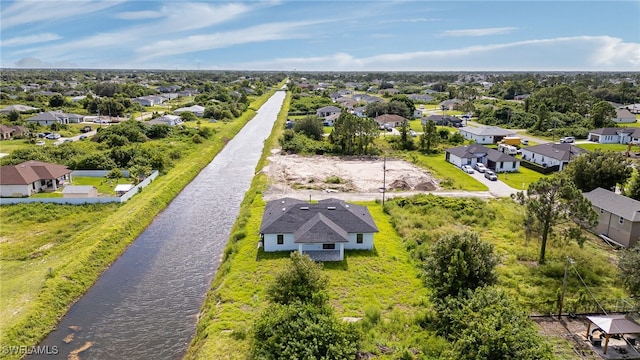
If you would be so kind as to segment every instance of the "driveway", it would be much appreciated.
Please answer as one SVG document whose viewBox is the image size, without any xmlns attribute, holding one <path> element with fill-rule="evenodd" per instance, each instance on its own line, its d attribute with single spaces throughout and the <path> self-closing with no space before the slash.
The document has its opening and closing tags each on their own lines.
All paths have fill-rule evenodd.
<svg viewBox="0 0 640 360">
<path fill-rule="evenodd" d="M 533 136 L 527 134 L 523 134 L 528 130 L 524 129 L 505 129 L 514 131 L 517 135 L 519 137 L 525 140 L 539 144 L 542 144 L 551 142 L 551 141 L 541 138 Z M 481 124 L 477 122 L 469 120 L 468 122 L 467 120 L 467 126 L 471 127 L 475 127 L 479 128 L 488 127 L 488 125 Z"/>
<path fill-rule="evenodd" d="M 498 173 L 498 181 L 491 181 L 485 178 L 483 173 L 474 170 L 474 174 L 466 174 L 469 176 L 473 177 L 480 182 L 486 185 L 489 189 L 489 193 L 496 197 L 507 197 L 518 192 L 519 190 L 511 187 L 500 180 L 500 176 L 501 177 L 506 175 L 503 173 Z"/>
<path fill-rule="evenodd" d="M 59 145 L 63 143 L 68 140 L 75 141 L 79 141 L 81 136 L 86 136 L 87 138 L 93 136 L 97 134 L 97 130 L 92 130 L 92 131 L 71 137 L 65 138 L 61 138 L 57 140 L 52 144 L 57 145 Z"/>
</svg>

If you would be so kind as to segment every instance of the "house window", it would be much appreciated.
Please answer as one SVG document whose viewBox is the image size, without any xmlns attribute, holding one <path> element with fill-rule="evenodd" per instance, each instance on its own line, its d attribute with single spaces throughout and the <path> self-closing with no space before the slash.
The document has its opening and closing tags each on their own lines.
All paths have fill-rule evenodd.
<svg viewBox="0 0 640 360">
<path fill-rule="evenodd" d="M 356 240 L 357 244 L 362 244 L 363 242 L 363 234 L 359 233 L 356 236 Z"/>
<path fill-rule="evenodd" d="M 600 208 L 600 214 L 604 214 L 604 209 Z"/>
<path fill-rule="evenodd" d="M 619 224 L 624 224 L 624 218 L 623 217 L 619 217 Z"/>
<path fill-rule="evenodd" d="M 282 234 L 278 234 L 277 237 L 277 243 L 278 245 L 282 245 L 284 242 L 284 235 Z"/>
<path fill-rule="evenodd" d="M 500 164 L 499 168 L 502 169 L 503 168 L 503 164 L 505 163 L 502 162 L 498 163 Z"/>
<path fill-rule="evenodd" d="M 326 250 L 331 250 L 335 249 L 335 244 L 323 244 L 323 249 Z"/>
</svg>

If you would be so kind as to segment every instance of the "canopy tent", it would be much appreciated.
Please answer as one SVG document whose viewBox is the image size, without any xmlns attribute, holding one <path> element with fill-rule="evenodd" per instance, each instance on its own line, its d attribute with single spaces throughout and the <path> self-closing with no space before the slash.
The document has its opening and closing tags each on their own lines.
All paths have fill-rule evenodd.
<svg viewBox="0 0 640 360">
<path fill-rule="evenodd" d="M 609 339 L 612 335 L 635 334 L 640 334 L 640 325 L 623 315 L 610 315 L 606 316 L 587 316 L 587 318 L 590 322 L 587 328 L 587 337 L 589 337 L 589 333 L 592 323 L 594 325 L 605 333 L 605 343 L 603 351 L 606 355 Z"/>
</svg>

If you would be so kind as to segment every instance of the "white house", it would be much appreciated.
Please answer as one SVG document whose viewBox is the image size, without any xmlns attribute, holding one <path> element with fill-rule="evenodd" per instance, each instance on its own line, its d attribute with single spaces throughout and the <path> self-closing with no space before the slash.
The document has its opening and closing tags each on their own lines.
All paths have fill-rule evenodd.
<svg viewBox="0 0 640 360">
<path fill-rule="evenodd" d="M 567 143 L 558 144 L 554 143 L 545 143 L 540 145 L 525 147 L 522 148 L 522 160 L 532 162 L 544 167 L 558 166 L 558 170 L 562 170 L 570 161 L 578 156 L 587 152 L 586 150 Z"/>
<path fill-rule="evenodd" d="M 150 125 L 163 124 L 171 126 L 175 126 L 181 124 L 182 124 L 182 119 L 180 116 L 174 115 L 163 115 L 162 117 L 156 118 L 149 121 L 146 124 Z"/>
<path fill-rule="evenodd" d="M 321 108 L 317 109 L 316 114 L 318 117 L 322 117 L 322 118 L 336 114 L 340 114 L 342 110 L 338 107 L 334 106 L 326 106 Z"/>
<path fill-rule="evenodd" d="M 624 108 L 620 109 L 616 109 L 616 117 L 612 119 L 614 122 L 619 123 L 635 123 L 636 119 L 635 115 L 631 113 L 628 109 Z"/>
<path fill-rule="evenodd" d="M 633 141 L 637 142 L 640 141 L 640 128 L 602 128 L 590 131 L 587 138 L 591 141 L 603 144 L 611 143 L 622 144 L 627 144 Z"/>
<path fill-rule="evenodd" d="M 265 252 L 288 251 L 296 251 L 309 255 L 312 259 L 320 261 L 340 261 L 344 259 L 344 250 L 371 250 L 374 246 L 374 233 L 379 232 L 377 227 L 366 207 L 352 204 L 336 199 L 321 200 L 315 204 L 311 204 L 304 201 L 291 198 L 284 198 L 268 202 L 265 208 L 260 229 L 261 243 Z"/>
<path fill-rule="evenodd" d="M 201 117 L 203 116 L 205 111 L 205 107 L 198 105 L 194 105 L 189 107 L 184 107 L 174 110 L 174 115 L 179 115 L 183 112 L 190 112 L 197 116 Z"/>
<path fill-rule="evenodd" d="M 42 112 L 36 115 L 25 120 L 28 124 L 31 123 L 35 123 L 42 126 L 46 126 L 51 125 L 55 123 L 64 124 L 69 124 L 70 122 L 68 115 L 59 111 L 52 111 L 48 112 Z"/>
<path fill-rule="evenodd" d="M 493 170 L 497 173 L 504 172 L 512 172 L 519 171 L 520 162 L 517 158 L 494 149 L 491 149 L 478 144 L 472 144 L 470 145 L 451 148 L 445 150 L 445 160 L 461 168 L 464 165 L 469 165 L 473 167 L 476 163 L 482 163 L 488 168 Z"/>
<path fill-rule="evenodd" d="M 598 224 L 591 230 L 597 234 L 608 240 L 625 247 L 633 247 L 640 239 L 640 201 L 635 200 L 602 188 L 597 188 L 589 192 L 583 194 L 591 203 L 598 216 Z"/>
<path fill-rule="evenodd" d="M 38 161 L 28 161 L 17 165 L 9 165 L 0 167 L 0 196 L 5 197 L 26 197 L 44 190 L 57 190 L 59 186 L 71 182 L 71 171 L 66 166 Z"/>
<path fill-rule="evenodd" d="M 478 144 L 494 144 L 498 142 L 503 138 L 509 136 L 516 136 L 516 132 L 507 129 L 503 129 L 499 127 L 487 126 L 489 127 L 468 127 L 460 128 L 459 131 L 465 139 L 474 140 Z"/>
</svg>

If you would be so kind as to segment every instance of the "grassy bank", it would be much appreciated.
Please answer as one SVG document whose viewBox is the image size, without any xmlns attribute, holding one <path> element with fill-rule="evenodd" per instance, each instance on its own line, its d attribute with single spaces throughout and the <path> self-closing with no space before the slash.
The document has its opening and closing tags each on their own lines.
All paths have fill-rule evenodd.
<svg viewBox="0 0 640 360">
<path fill-rule="evenodd" d="M 194 147 L 193 151 L 178 161 L 173 169 L 156 180 L 140 194 L 121 206 L 113 205 L 72 206 L 43 204 L 3 206 L 0 210 L 3 225 L 0 229 L 1 242 L 0 277 L 2 281 L 0 292 L 0 318 L 0 345 L 26 346 L 35 344 L 51 331 L 73 302 L 77 299 L 96 281 L 99 276 L 151 222 L 156 215 L 207 165 L 224 146 L 255 114 L 255 110 L 270 97 L 272 91 L 256 99 L 241 117 L 220 127 L 212 139 Z"/>
</svg>

